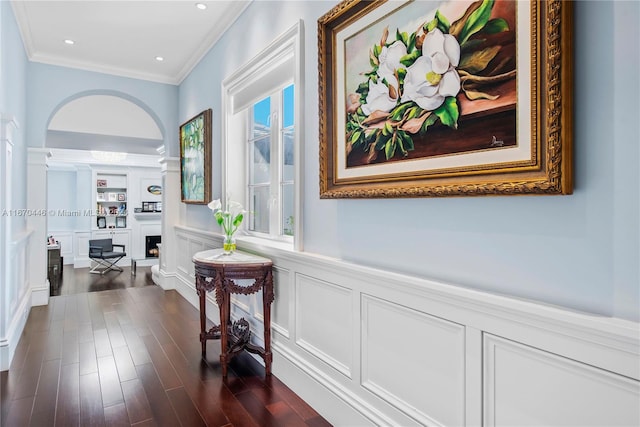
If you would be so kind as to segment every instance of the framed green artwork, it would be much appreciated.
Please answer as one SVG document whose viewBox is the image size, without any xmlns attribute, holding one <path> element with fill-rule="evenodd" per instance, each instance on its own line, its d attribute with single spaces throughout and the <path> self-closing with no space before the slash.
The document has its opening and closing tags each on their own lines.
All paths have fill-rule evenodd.
<svg viewBox="0 0 640 427">
<path fill-rule="evenodd" d="M 192 204 L 205 204 L 209 203 L 211 196 L 211 132 L 212 110 L 208 109 L 200 113 L 180 126 L 179 134 L 180 140 L 181 193 L 181 202 Z"/>
</svg>

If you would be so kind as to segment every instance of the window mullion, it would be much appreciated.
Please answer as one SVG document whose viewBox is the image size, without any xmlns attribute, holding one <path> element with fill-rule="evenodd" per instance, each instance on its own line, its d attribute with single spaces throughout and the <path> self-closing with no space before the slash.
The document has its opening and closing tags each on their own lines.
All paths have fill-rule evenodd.
<svg viewBox="0 0 640 427">
<path fill-rule="evenodd" d="M 280 143 L 281 115 L 281 96 L 277 92 L 271 96 L 271 152 L 270 201 L 269 234 L 273 237 L 279 236 L 280 232 L 279 221 L 281 206 L 281 201 L 279 185 L 281 172 L 280 161 Z"/>
</svg>

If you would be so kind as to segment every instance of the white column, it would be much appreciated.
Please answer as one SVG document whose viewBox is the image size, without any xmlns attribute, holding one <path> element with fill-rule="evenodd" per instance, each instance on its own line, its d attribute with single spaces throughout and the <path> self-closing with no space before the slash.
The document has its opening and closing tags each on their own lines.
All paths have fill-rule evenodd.
<svg viewBox="0 0 640 427">
<path fill-rule="evenodd" d="M 17 124 L 13 118 L 0 116 L 0 193 L 0 370 L 7 370 L 10 362 L 11 355 L 8 331 L 12 315 L 11 304 L 16 291 L 17 284 L 11 282 L 11 268 L 8 258 L 10 252 L 11 238 L 11 188 L 12 180 L 11 173 L 13 146 L 12 141 L 13 133 L 17 128 Z"/>
<path fill-rule="evenodd" d="M 180 174 L 180 158 L 163 157 L 159 161 L 161 166 L 162 188 L 162 218 L 161 223 L 162 249 L 160 252 L 160 263 L 159 284 L 164 289 L 175 289 L 175 283 L 177 260 L 175 227 L 179 222 L 180 215 L 179 215 L 181 199 Z M 162 157 L 164 154 L 164 148 L 158 150 Z"/>
<path fill-rule="evenodd" d="M 27 227 L 33 230 L 33 243 L 29 252 L 29 280 L 32 290 L 32 306 L 48 304 L 49 294 L 49 285 L 47 277 L 47 249 L 46 245 L 47 231 L 47 216 L 38 214 L 27 216 Z M 46 213 L 48 208 L 47 199 L 47 159 L 51 157 L 51 150 L 39 148 L 28 148 L 27 197 L 27 209 L 33 212 L 39 212 Z"/>
</svg>

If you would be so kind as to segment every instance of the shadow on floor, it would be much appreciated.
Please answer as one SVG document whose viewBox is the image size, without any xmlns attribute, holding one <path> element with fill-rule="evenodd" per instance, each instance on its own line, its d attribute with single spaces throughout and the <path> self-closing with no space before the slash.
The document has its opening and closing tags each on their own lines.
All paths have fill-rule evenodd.
<svg viewBox="0 0 640 427">
<path fill-rule="evenodd" d="M 51 286 L 50 296 L 69 295 L 90 292 L 148 286 L 154 284 L 151 278 L 151 268 L 138 266 L 136 270 L 136 275 L 131 275 L 131 267 L 123 267 L 123 272 L 111 271 L 103 275 L 89 273 L 90 268 L 74 268 L 72 264 L 62 266 L 63 270 L 58 287 L 55 289 Z"/>
</svg>

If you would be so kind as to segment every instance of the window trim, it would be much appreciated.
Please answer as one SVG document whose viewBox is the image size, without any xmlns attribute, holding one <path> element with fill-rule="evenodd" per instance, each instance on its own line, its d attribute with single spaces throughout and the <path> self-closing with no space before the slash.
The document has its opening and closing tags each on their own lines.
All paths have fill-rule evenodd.
<svg viewBox="0 0 640 427">
<path fill-rule="evenodd" d="M 227 194 L 230 180 L 230 150 L 227 145 L 231 143 L 228 130 L 230 126 L 229 121 L 231 115 L 235 114 L 234 98 L 260 79 L 265 70 L 275 69 L 285 61 L 293 60 L 294 108 L 295 121 L 294 132 L 294 224 L 293 251 L 303 251 L 303 201 L 304 175 L 303 171 L 304 151 L 303 131 L 304 127 L 304 74 L 303 70 L 304 62 L 303 20 L 299 21 L 278 37 L 263 50 L 223 81 L 221 91 L 222 95 L 221 146 L 222 167 L 221 180 L 221 194 Z M 253 236 L 265 242 L 277 242 L 279 247 L 283 240 L 269 235 L 262 237 Z M 247 191 L 246 185 L 244 191 Z"/>
</svg>

